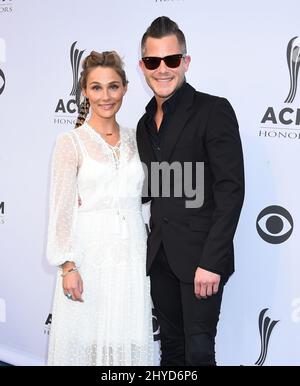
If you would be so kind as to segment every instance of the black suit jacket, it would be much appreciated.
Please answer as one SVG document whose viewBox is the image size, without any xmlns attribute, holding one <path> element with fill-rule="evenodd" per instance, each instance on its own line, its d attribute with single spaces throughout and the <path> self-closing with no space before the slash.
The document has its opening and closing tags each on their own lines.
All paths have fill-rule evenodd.
<svg viewBox="0 0 300 386">
<path fill-rule="evenodd" d="M 185 84 L 180 100 L 170 119 L 165 133 L 162 160 L 171 163 L 175 161 L 182 163 L 187 162 L 204 162 L 204 202 L 201 208 L 186 208 L 186 197 L 152 197 L 151 204 L 150 234 L 148 238 L 147 261 L 147 273 L 148 273 L 162 241 L 170 266 L 178 278 L 185 282 L 193 282 L 195 271 L 198 266 L 209 271 L 220 274 L 225 280 L 234 272 L 234 262 L 233 239 L 239 218 L 244 196 L 244 174 L 242 148 L 235 114 L 230 104 L 226 99 L 198 92 L 190 84 Z M 146 113 L 140 120 L 137 127 L 137 142 L 141 160 L 148 169 L 149 187 L 151 183 L 150 172 L 151 163 L 156 161 L 145 123 Z M 171 178 L 171 192 L 174 183 Z"/>
</svg>

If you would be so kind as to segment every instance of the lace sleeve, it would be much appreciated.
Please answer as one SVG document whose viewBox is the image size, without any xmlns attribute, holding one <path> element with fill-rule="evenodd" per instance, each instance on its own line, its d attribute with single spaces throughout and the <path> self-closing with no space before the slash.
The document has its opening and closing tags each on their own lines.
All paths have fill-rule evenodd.
<svg viewBox="0 0 300 386">
<path fill-rule="evenodd" d="M 51 265 L 60 265 L 67 261 L 76 261 L 73 252 L 72 240 L 74 223 L 78 205 L 77 179 L 78 157 L 75 144 L 70 133 L 63 133 L 58 136 L 54 150 L 52 159 L 51 182 L 50 196 L 49 219 L 47 249 L 47 259 Z"/>
</svg>

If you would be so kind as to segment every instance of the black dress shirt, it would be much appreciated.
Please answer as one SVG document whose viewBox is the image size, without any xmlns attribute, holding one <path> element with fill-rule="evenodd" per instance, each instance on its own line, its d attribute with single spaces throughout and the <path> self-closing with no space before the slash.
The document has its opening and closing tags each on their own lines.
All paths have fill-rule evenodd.
<svg viewBox="0 0 300 386">
<path fill-rule="evenodd" d="M 146 107 L 146 111 L 147 117 L 145 122 L 147 130 L 152 146 L 156 158 L 160 163 L 161 159 L 162 149 L 164 145 L 164 139 L 166 130 L 170 130 L 169 125 L 169 119 L 171 115 L 175 110 L 180 101 L 182 95 L 186 86 L 186 82 L 184 82 L 182 86 L 168 99 L 162 104 L 163 115 L 163 119 L 161 123 L 160 128 L 158 130 L 155 120 L 155 116 L 157 109 L 157 103 L 155 97 L 152 98 Z"/>
</svg>

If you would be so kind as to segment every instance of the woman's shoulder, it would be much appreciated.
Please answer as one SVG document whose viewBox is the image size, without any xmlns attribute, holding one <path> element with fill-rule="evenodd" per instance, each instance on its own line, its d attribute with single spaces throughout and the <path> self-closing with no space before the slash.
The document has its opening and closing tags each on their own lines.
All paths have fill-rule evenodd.
<svg viewBox="0 0 300 386">
<path fill-rule="evenodd" d="M 66 131 L 62 132 L 57 135 L 57 141 L 69 141 L 74 140 L 74 139 L 76 135 L 80 135 L 84 130 L 84 125 L 80 126 L 76 128 L 73 128 Z"/>
<path fill-rule="evenodd" d="M 120 125 L 120 129 L 122 134 L 135 139 L 136 137 L 136 130 L 135 128 L 131 128 Z"/>
<path fill-rule="evenodd" d="M 64 149 L 74 150 L 76 147 L 76 134 L 77 129 L 69 129 L 71 130 L 64 131 L 60 133 L 57 135 L 55 143 L 57 148 Z"/>
</svg>

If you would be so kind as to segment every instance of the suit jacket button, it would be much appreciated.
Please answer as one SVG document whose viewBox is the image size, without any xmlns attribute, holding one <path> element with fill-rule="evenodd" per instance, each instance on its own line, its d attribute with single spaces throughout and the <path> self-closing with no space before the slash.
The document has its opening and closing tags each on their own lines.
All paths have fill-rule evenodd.
<svg viewBox="0 0 300 386">
<path fill-rule="evenodd" d="M 168 221 L 170 220 L 166 217 L 163 217 L 163 221 L 166 223 L 170 222 Z"/>
</svg>

